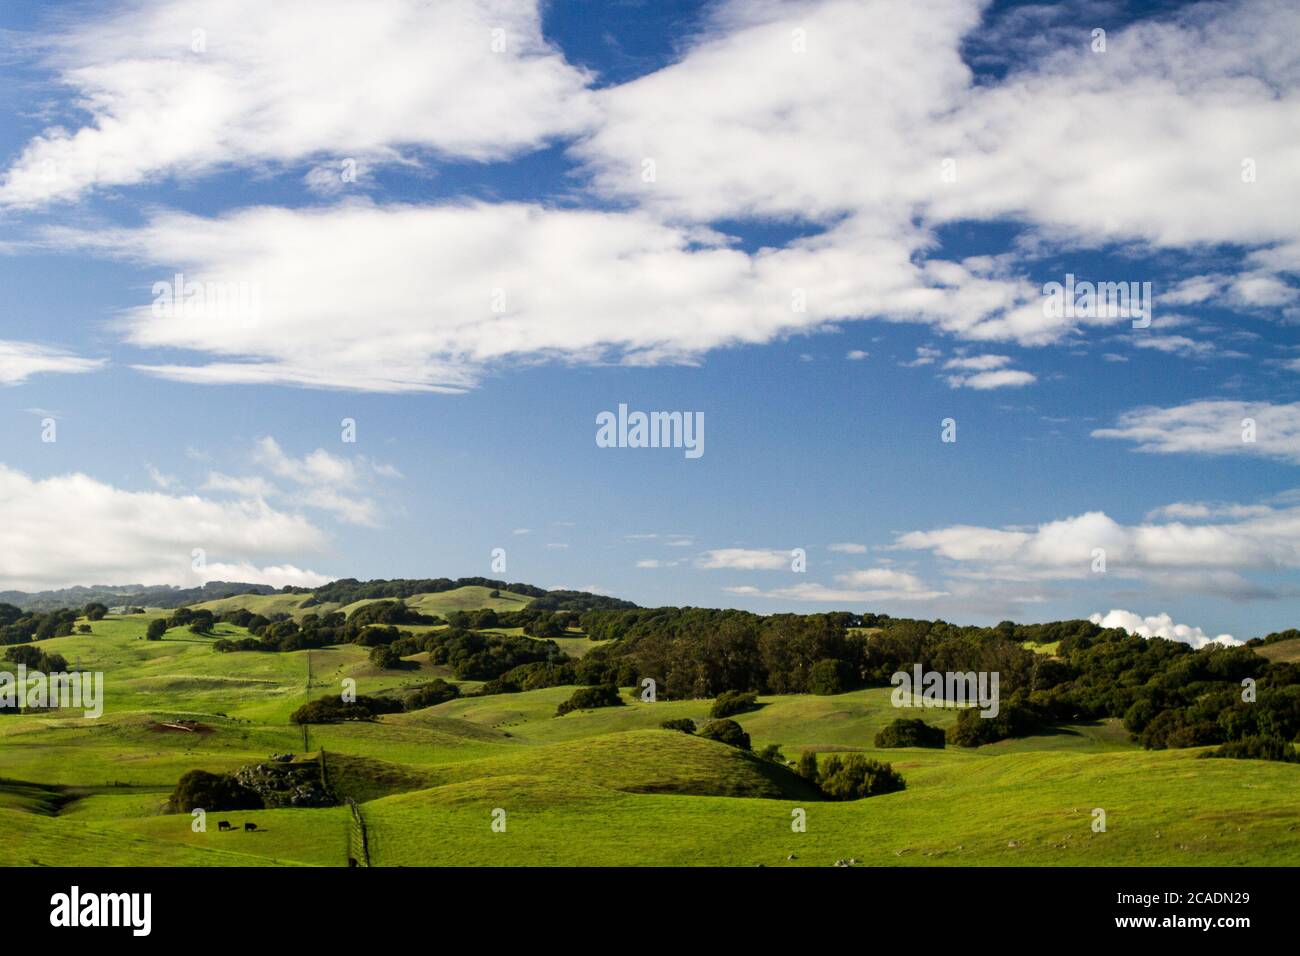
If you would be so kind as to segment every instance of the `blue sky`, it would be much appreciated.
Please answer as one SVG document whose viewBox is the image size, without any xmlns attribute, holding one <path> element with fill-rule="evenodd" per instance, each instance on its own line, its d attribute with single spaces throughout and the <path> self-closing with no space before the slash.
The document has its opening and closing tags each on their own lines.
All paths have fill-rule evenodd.
<svg viewBox="0 0 1300 956">
<path fill-rule="evenodd" d="M 1 587 L 229 579 L 308 584 L 336 577 L 490 576 L 612 593 L 645 604 L 733 605 L 762 611 L 846 608 L 978 623 L 1088 616 L 1194 642 L 1226 633 L 1243 638 L 1297 624 L 1300 553 L 1300 292 L 1300 60 L 1280 42 L 1298 17 L 1286 4 L 1171 5 L 915 3 L 900 15 L 874 3 L 479 3 L 275 4 L 150 0 L 132 5 L 7 4 L 0 14 L 0 173 Z M 704 413 L 705 451 L 597 447 L 595 416 L 618 407 Z M 1150 327 L 1126 314 L 1057 319 L 1044 312 L 1042 285 L 1079 280 L 1151 283 Z M 180 271 L 191 281 L 258 286 L 257 316 L 154 314 L 154 286 Z M 491 549 L 506 549 L 506 572 L 492 575 Z M 957 442 L 940 441 L 943 419 L 957 421 Z M 341 441 L 342 419 L 356 420 L 356 442 Z"/>
</svg>

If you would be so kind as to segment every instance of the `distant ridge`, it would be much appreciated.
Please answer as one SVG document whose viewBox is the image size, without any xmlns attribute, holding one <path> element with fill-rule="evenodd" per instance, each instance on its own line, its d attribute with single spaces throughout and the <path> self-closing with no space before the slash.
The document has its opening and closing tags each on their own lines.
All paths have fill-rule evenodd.
<svg viewBox="0 0 1300 956">
<path fill-rule="evenodd" d="M 533 585 L 476 577 L 454 579 L 377 579 L 364 582 L 349 578 L 336 580 L 316 589 L 291 586 L 276 588 L 263 584 L 211 581 L 200 587 L 146 586 L 137 584 L 80 586 L 35 592 L 11 591 L 0 592 L 0 603 L 12 604 L 26 611 L 49 611 L 64 608 L 79 608 L 93 602 L 114 606 L 133 606 L 171 608 L 246 595 L 296 594 L 311 595 L 302 605 L 306 607 L 329 603 L 346 604 L 365 599 L 396 599 L 424 593 L 438 593 L 468 586 L 479 586 L 532 597 L 531 607 L 541 610 L 633 609 L 638 606 L 628 601 L 584 591 L 562 590 L 549 591 Z"/>
<path fill-rule="evenodd" d="M 140 584 L 79 586 L 35 592 L 13 590 L 0 592 L 0 603 L 12 604 L 24 610 L 41 611 L 82 607 L 89 603 L 98 602 L 110 606 L 128 605 L 173 608 L 192 603 L 247 594 L 274 594 L 279 589 L 261 584 L 211 581 L 200 587 L 180 588 L 166 585 L 146 586 Z"/>
</svg>

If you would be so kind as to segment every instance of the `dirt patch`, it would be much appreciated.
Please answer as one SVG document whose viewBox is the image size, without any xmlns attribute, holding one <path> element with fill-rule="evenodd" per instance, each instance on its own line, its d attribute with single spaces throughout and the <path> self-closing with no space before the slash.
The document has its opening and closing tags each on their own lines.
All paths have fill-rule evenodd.
<svg viewBox="0 0 1300 956">
<path fill-rule="evenodd" d="M 213 727 L 192 720 L 181 720 L 168 722 L 157 722 L 150 724 L 149 730 L 158 733 L 189 733 L 205 736 L 215 732 Z"/>
</svg>

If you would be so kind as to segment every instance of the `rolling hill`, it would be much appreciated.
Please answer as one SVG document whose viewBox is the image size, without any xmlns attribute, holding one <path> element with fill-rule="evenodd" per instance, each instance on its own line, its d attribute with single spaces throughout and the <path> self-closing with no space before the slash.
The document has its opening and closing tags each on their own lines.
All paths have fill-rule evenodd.
<svg viewBox="0 0 1300 956">
<path fill-rule="evenodd" d="M 897 716 L 886 687 L 825 696 L 760 696 L 757 709 L 736 717 L 758 748 L 777 743 L 785 756 L 855 752 L 891 762 L 907 779 L 905 791 L 848 803 L 829 802 L 785 767 L 717 743 L 658 727 L 667 718 L 707 719 L 711 700 L 643 702 L 629 689 L 623 706 L 553 716 L 572 685 L 458 700 L 364 722 L 299 728 L 288 721 L 293 709 L 354 679 L 360 693 L 371 694 L 451 675 L 416 656 L 409 671 L 377 671 L 363 646 L 346 645 L 283 653 L 217 653 L 210 638 L 173 628 L 161 642 L 144 641 L 149 613 L 93 621 L 91 634 L 41 641 L 42 648 L 105 674 L 105 714 L 95 721 L 62 711 L 0 717 L 0 864 L 54 863 L 73 844 L 82 865 L 345 865 L 353 823 L 346 807 L 263 810 L 224 816 L 257 821 L 258 833 L 192 832 L 189 816 L 164 813 L 167 795 L 187 770 L 231 771 L 283 752 L 323 760 L 338 796 L 356 799 L 368 832 L 371 865 L 828 865 L 841 857 L 875 865 L 1251 865 L 1300 863 L 1300 765 L 1262 761 L 1197 760 L 1202 748 L 1145 752 L 1113 721 L 1085 723 L 976 748 L 876 750 L 874 734 Z M 957 711 L 924 711 L 926 722 L 948 727 Z M 483 597 L 446 591 L 442 607 Z M 792 831 L 795 810 L 806 813 L 807 832 Z M 1096 809 L 1106 811 L 1106 831 L 1092 829 Z M 504 811 L 505 831 L 492 828 L 495 811 Z M 218 625 L 222 636 L 240 636 L 234 625 Z"/>
</svg>

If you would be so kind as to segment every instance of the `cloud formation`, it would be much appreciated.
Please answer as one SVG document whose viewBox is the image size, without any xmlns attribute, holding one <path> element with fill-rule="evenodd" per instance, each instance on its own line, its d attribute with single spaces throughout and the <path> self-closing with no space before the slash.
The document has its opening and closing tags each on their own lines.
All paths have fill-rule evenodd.
<svg viewBox="0 0 1300 956">
<path fill-rule="evenodd" d="M 91 117 L 78 129 L 53 126 L 32 140 L 0 180 L 0 206 L 24 207 L 75 199 L 96 188 L 134 185 L 169 176 L 195 177 L 233 166 L 287 165 L 332 156 L 335 177 L 343 176 L 342 160 L 403 161 L 405 149 L 424 149 L 444 159 L 499 160 L 582 131 L 591 120 L 585 72 L 568 64 L 543 38 L 537 3 L 508 0 L 371 0 L 363 5 L 343 0 L 143 0 L 87 20 L 54 38 L 43 52 L 43 60 Z"/>
<path fill-rule="evenodd" d="M 253 562 L 323 551 L 326 535 L 304 518 L 276 510 L 260 500 L 217 501 L 192 495 L 124 491 L 80 473 L 36 479 L 0 464 L 0 587 L 33 590 L 91 583 L 196 585 L 208 580 L 237 580 L 257 583 L 319 585 L 330 578 L 280 561 L 262 566 Z M 203 561 L 196 563 L 195 549 L 201 549 Z"/>
<path fill-rule="evenodd" d="M 1121 628 L 1134 635 L 1146 638 L 1161 638 L 1188 644 L 1198 649 L 1212 643 L 1228 646 L 1238 646 L 1245 643 L 1228 634 L 1221 634 L 1213 639 L 1200 628 L 1182 624 L 1175 624 L 1168 613 L 1144 617 L 1130 611 L 1114 609 L 1105 614 L 1095 613 L 1088 618 L 1091 622 L 1105 628 Z"/>
<path fill-rule="evenodd" d="M 249 208 L 215 219 L 160 212 L 139 228 L 51 234 L 53 243 L 129 256 L 169 277 L 178 268 L 200 284 L 247 283 L 263 290 L 259 322 L 243 325 L 203 311 L 182 321 L 134 309 L 123 322 L 131 345 L 201 352 L 208 360 L 146 364 L 149 373 L 196 383 L 274 383 L 376 391 L 461 390 L 475 386 L 487 366 L 548 360 L 645 364 L 696 360 L 706 352 L 861 318 L 923 323 L 961 340 L 1041 346 L 1069 340 L 1082 326 L 1123 324 L 1122 316 L 1053 316 L 1010 254 L 939 259 L 937 231 L 948 222 L 1008 221 L 1029 227 L 1032 246 L 1141 244 L 1162 249 L 1231 242 L 1246 249 L 1242 273 L 1205 275 L 1172 293 L 1182 303 L 1220 298 L 1247 309 L 1293 308 L 1300 261 L 1300 178 L 1300 59 L 1280 38 L 1300 29 L 1300 9 L 1275 0 L 1197 6 L 1111 32 L 1104 54 L 1060 26 L 1002 78 L 977 83 L 961 51 L 986 14 L 979 0 L 732 2 L 716 5 L 675 62 L 628 82 L 598 89 L 543 39 L 536 4 L 482 0 L 283 3 L 150 0 L 58 38 L 48 58 L 92 117 L 77 132 L 50 132 L 30 142 L 0 186 L 0 202 L 23 206 L 170 175 L 193 178 L 230 165 L 303 165 L 318 189 L 330 155 L 397 162 L 408 147 L 451 159 L 499 160 L 563 138 L 587 185 L 573 196 L 588 209 L 509 202 L 376 207 L 360 201 L 313 209 Z M 809 232 L 783 244 L 744 253 L 715 224 L 756 219 L 806 225 Z M 1004 368 L 954 370 L 950 385 L 980 390 L 1030 385 L 1033 372 Z M 1188 338 L 1162 337 L 1142 345 L 1192 356 L 1204 347 Z M 185 44 L 195 23 L 207 32 L 202 54 Z M 1143 142 L 1143 150 L 1115 150 L 1121 141 Z"/>
<path fill-rule="evenodd" d="M 97 370 L 105 365 L 104 360 L 82 358 L 62 351 L 31 343 L 5 340 L 0 340 L 0 384 L 10 385 L 21 384 L 34 375 L 46 373 L 83 373 Z"/>
<path fill-rule="evenodd" d="M 1244 455 L 1271 458 L 1300 465 L 1300 402 L 1285 404 L 1223 400 L 1201 400 L 1170 407 L 1143 407 L 1124 412 L 1113 426 L 1092 431 L 1092 437 L 1132 441 L 1141 452 L 1168 454 Z"/>
</svg>

